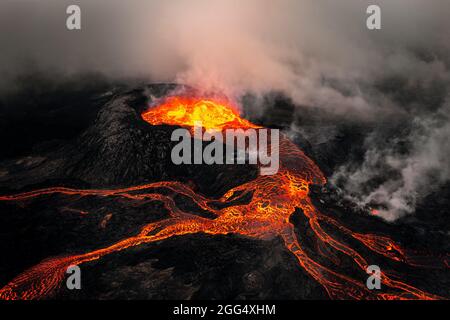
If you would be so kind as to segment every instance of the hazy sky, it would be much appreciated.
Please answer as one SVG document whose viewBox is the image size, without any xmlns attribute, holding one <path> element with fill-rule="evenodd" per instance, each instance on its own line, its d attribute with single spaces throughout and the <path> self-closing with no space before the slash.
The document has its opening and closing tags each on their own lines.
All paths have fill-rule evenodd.
<svg viewBox="0 0 450 320">
<path fill-rule="evenodd" d="M 377 1 L 355 0 L 294 0 L 290 1 L 250 0 L 243 1 L 231 0 L 175 0 L 171 1 L 133 0 L 127 1 L 105 0 L 2 0 L 0 4 L 0 39 L 2 46 L 0 53 L 0 71 L 7 76 L 25 67 L 24 61 L 33 62 L 45 70 L 54 69 L 63 72 L 99 71 L 112 76 L 145 76 L 157 81 L 177 80 L 203 87 L 215 87 L 226 91 L 265 90 L 276 89 L 284 91 L 298 102 L 327 104 L 327 100 L 363 109 L 368 107 L 366 100 L 357 98 L 349 101 L 325 89 L 318 94 L 315 89 L 324 76 L 350 81 L 370 80 L 382 73 L 395 72 L 402 68 L 401 72 L 410 72 L 409 68 L 418 62 L 404 51 L 420 47 L 432 47 L 442 51 L 448 44 L 450 0 L 391 0 Z M 382 30 L 374 32 L 365 29 L 366 7 L 374 2 L 382 7 Z M 82 10 L 82 31 L 67 31 L 65 27 L 66 9 L 69 4 L 78 4 Z"/>
</svg>

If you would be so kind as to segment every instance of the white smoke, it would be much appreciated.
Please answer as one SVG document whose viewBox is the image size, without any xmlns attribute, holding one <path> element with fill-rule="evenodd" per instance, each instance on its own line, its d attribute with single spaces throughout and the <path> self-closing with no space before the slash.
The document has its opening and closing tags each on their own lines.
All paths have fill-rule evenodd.
<svg viewBox="0 0 450 320">
<path fill-rule="evenodd" d="M 422 200 L 440 185 L 450 180 L 450 161 L 448 157 L 450 153 L 450 123 L 449 119 L 450 101 L 447 101 L 443 107 L 434 114 L 423 118 L 414 118 L 413 123 L 413 130 L 404 142 L 411 145 L 406 153 L 395 148 L 395 143 L 391 146 L 386 144 L 381 147 L 373 141 L 373 137 L 369 137 L 366 142 L 368 148 L 362 164 L 356 167 L 351 164 L 344 165 L 332 176 L 332 182 L 338 184 L 343 180 L 343 190 L 346 197 L 364 208 L 368 206 L 379 208 L 378 214 L 387 220 L 392 221 L 409 213 L 413 213 L 418 202 Z M 386 177 L 382 182 L 372 182 L 380 177 Z"/>
</svg>

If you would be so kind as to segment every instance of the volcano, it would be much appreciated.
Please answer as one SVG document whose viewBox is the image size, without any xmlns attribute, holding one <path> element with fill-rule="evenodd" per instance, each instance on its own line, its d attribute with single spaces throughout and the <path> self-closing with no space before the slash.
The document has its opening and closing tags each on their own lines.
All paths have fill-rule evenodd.
<svg viewBox="0 0 450 320">
<path fill-rule="evenodd" d="M 148 299 L 283 299 L 448 299 L 447 289 L 449 257 L 446 248 L 438 246 L 440 239 L 427 233 L 416 235 L 414 224 L 400 225 L 389 224 L 369 213 L 354 213 L 352 208 L 338 203 L 321 168 L 322 153 L 301 148 L 310 145 L 308 141 L 293 141 L 286 134 L 280 138 L 280 170 L 273 176 L 261 176 L 257 165 L 174 165 L 169 157 L 174 144 L 170 138 L 173 128 L 191 128 L 197 120 L 202 120 L 206 129 L 238 128 L 243 129 L 264 127 L 265 123 L 242 118 L 234 104 L 221 98 L 200 95 L 175 85 L 152 85 L 130 91 L 112 92 L 100 108 L 93 124 L 71 141 L 38 150 L 22 158 L 2 161 L 0 208 L 2 212 L 0 299 L 118 299 L 123 298 Z M 64 285 L 67 267 L 79 265 L 83 275 L 83 290 L 68 291 Z M 381 290 L 366 287 L 367 268 L 371 265 L 381 266 Z"/>
</svg>

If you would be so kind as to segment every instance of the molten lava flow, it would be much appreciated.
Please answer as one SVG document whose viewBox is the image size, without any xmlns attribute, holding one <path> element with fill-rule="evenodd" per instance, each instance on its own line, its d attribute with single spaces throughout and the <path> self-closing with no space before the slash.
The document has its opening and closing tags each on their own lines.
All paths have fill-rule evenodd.
<svg viewBox="0 0 450 320">
<path fill-rule="evenodd" d="M 198 99 L 190 97 L 169 97 L 164 103 L 143 113 L 142 116 L 145 121 L 153 125 L 165 124 L 172 125 L 176 125 L 186 127 L 192 127 L 199 123 L 207 130 L 213 129 L 217 130 L 247 128 L 259 128 L 259 127 L 240 117 L 237 108 L 232 107 L 229 101 L 217 101 Z"/>
<path fill-rule="evenodd" d="M 231 189 L 219 199 L 210 199 L 194 192 L 192 188 L 182 182 L 160 182 L 120 189 L 104 190 L 83 190 L 55 187 L 9 196 L 0 197 L 0 201 L 21 201 L 55 193 L 79 196 L 94 195 L 108 197 L 124 197 L 140 201 L 161 201 L 169 211 L 170 217 L 164 220 L 148 224 L 138 234 L 122 240 L 110 246 L 78 255 L 52 258 L 44 261 L 15 278 L 0 291 L 0 299 L 30 299 L 47 297 L 59 286 L 63 279 L 68 266 L 77 265 L 98 259 L 106 255 L 145 243 L 149 243 L 177 236 L 198 233 L 214 235 L 223 235 L 231 233 L 258 239 L 268 239 L 281 236 L 286 247 L 296 258 L 300 267 L 324 287 L 330 297 L 334 299 L 439 299 L 439 297 L 425 292 L 382 273 L 381 280 L 387 291 L 382 292 L 367 289 L 364 281 L 351 278 L 337 271 L 340 261 L 336 256 L 348 257 L 360 271 L 363 279 L 367 278 L 365 271 L 369 264 L 362 255 L 347 244 L 326 231 L 326 227 L 334 227 L 342 234 L 357 241 L 373 251 L 399 263 L 409 263 L 409 259 L 401 247 L 388 238 L 376 235 L 355 233 L 343 226 L 334 219 L 319 212 L 314 206 L 309 196 L 309 189 L 312 184 L 324 184 L 326 180 L 319 168 L 294 144 L 287 137 L 282 137 L 280 143 L 280 169 L 276 175 L 258 177 L 254 180 Z M 190 98 L 172 97 L 162 104 L 142 114 L 144 120 L 153 125 L 171 125 L 191 127 L 199 120 L 205 129 L 247 128 L 258 127 L 241 118 L 235 110 L 229 107 L 223 102 Z M 299 239 L 290 218 L 299 207 L 315 237 L 319 256 L 328 256 L 331 266 L 324 265 L 314 259 Z M 216 219 L 209 219 L 185 212 L 176 206 L 172 196 L 157 193 L 161 188 L 170 190 L 174 193 L 188 197 L 201 208 L 214 214 Z M 224 206 L 222 210 L 211 204 L 219 202 L 226 204 L 237 195 L 251 195 L 251 200 L 246 204 Z"/>
</svg>

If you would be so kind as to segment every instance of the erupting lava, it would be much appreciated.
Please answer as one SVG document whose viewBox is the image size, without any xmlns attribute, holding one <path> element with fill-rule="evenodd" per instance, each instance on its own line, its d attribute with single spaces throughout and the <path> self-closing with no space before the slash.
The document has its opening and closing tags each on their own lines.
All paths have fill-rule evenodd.
<svg viewBox="0 0 450 320">
<path fill-rule="evenodd" d="M 235 107 L 232 106 L 231 103 L 225 100 L 221 101 L 213 100 L 205 100 L 187 97 L 169 97 L 164 103 L 143 113 L 142 116 L 145 121 L 153 125 L 167 124 L 170 125 L 177 125 L 187 127 L 192 127 L 197 123 L 201 123 L 202 127 L 208 130 L 213 129 L 217 130 L 232 129 L 259 128 L 259 127 L 240 117 Z"/>
<path fill-rule="evenodd" d="M 145 243 L 149 243 L 187 234 L 202 233 L 213 235 L 235 234 L 256 239 L 269 239 L 275 237 L 280 237 L 289 251 L 297 258 L 299 266 L 324 287 L 330 297 L 334 299 L 436 299 L 440 298 L 393 278 L 384 272 L 381 276 L 381 281 L 384 287 L 383 291 L 367 289 L 365 280 L 351 278 L 334 270 L 333 263 L 337 270 L 339 260 L 333 259 L 338 253 L 349 258 L 366 278 L 365 270 L 369 264 L 361 254 L 339 239 L 327 232 L 325 226 L 334 227 L 344 235 L 357 241 L 376 253 L 401 263 L 410 263 L 402 248 L 386 237 L 369 234 L 354 233 L 334 219 L 318 211 L 314 206 L 309 196 L 309 189 L 312 184 L 323 185 L 326 181 L 319 168 L 293 143 L 286 137 L 282 136 L 280 142 L 280 171 L 274 176 L 259 176 L 253 180 L 231 189 L 219 199 L 210 199 L 194 192 L 192 188 L 182 182 L 160 182 L 120 189 L 108 190 L 81 190 L 56 187 L 14 195 L 0 197 L 0 201 L 22 201 L 54 193 L 81 196 L 94 195 L 108 197 L 124 197 L 140 201 L 161 201 L 170 212 L 170 218 L 146 225 L 139 233 L 107 247 L 81 254 L 47 259 L 21 274 L 0 290 L 0 299 L 31 299 L 47 297 L 59 287 L 64 278 L 67 267 L 95 260 L 112 253 Z M 238 113 L 224 102 L 191 98 L 172 97 L 167 99 L 165 103 L 142 113 L 143 119 L 153 125 L 174 125 L 192 128 L 196 121 L 201 121 L 205 129 L 248 128 L 259 127 L 241 118 Z M 325 255 L 332 251 L 336 254 L 329 259 L 332 266 L 326 266 L 313 259 L 297 236 L 291 217 L 298 207 L 306 218 L 319 246 L 327 248 L 319 253 Z M 157 193 L 162 187 L 190 198 L 201 208 L 215 214 L 215 219 L 204 218 L 184 211 L 177 207 L 173 197 Z M 227 205 L 233 198 L 245 195 L 252 196 L 247 204 Z M 223 202 L 222 209 L 216 209 L 218 202 Z"/>
</svg>

